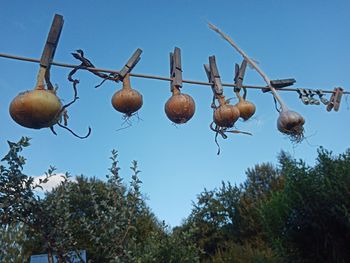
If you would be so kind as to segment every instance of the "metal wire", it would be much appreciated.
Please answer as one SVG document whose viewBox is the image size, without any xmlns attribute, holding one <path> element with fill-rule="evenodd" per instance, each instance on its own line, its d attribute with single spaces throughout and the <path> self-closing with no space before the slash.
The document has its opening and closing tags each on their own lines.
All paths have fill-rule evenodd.
<svg viewBox="0 0 350 263">
<path fill-rule="evenodd" d="M 36 63 L 40 63 L 40 59 L 37 59 L 19 56 L 1 53 L 0 52 L 0 57 L 11 59 L 24 61 Z M 153 75 L 130 73 L 130 76 L 142 78 L 154 79 L 159 80 L 168 81 L 172 81 L 172 78 L 168 77 L 159 76 Z M 119 74 L 119 71 L 107 69 L 99 68 L 89 68 L 89 67 L 85 70 L 100 72 Z M 213 83 L 191 80 L 182 80 L 183 84 L 184 83 L 209 86 L 213 85 Z M 60 67 L 69 68 L 74 68 L 78 65 L 57 62 L 52 61 L 51 65 Z M 266 86 L 243 85 L 242 88 L 255 89 L 266 89 Z M 276 90 L 285 91 L 297 91 L 301 88 L 275 88 Z M 222 83 L 222 86 L 231 87 L 235 87 L 238 85 L 231 83 Z M 323 93 L 334 93 L 333 91 L 329 90 L 322 90 Z M 350 91 L 344 91 L 343 94 L 350 94 Z M 303 88 L 309 90 L 311 88 Z"/>
</svg>

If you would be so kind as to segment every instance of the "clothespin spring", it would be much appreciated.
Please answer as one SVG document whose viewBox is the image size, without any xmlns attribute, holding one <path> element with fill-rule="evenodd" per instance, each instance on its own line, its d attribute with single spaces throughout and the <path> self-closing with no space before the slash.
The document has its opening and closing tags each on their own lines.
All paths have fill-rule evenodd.
<svg viewBox="0 0 350 263">
<path fill-rule="evenodd" d="M 316 94 L 318 95 L 320 100 L 324 105 L 328 105 L 329 103 L 329 102 L 325 97 L 324 99 L 324 94 L 322 90 L 318 89 L 317 91 L 316 89 Z"/>
<path fill-rule="evenodd" d="M 304 104 L 307 105 L 310 103 L 308 96 L 308 92 L 304 89 L 297 89 L 297 91 L 299 95 L 299 97 Z"/>
</svg>

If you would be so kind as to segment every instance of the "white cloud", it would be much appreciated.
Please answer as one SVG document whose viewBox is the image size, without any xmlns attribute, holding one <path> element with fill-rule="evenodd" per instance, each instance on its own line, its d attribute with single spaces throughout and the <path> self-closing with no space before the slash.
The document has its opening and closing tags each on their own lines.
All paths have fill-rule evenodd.
<svg viewBox="0 0 350 263">
<path fill-rule="evenodd" d="M 44 183 L 40 184 L 43 188 L 44 189 L 38 188 L 35 190 L 38 192 L 43 192 L 50 191 L 55 187 L 59 185 L 60 183 L 64 181 L 64 179 L 62 176 L 66 175 L 62 173 L 58 173 L 49 178 L 49 179 L 47 183 Z M 34 176 L 34 185 L 37 184 L 39 184 L 40 179 L 43 180 L 46 178 L 46 175 L 42 175 L 40 176 Z M 75 178 L 73 177 L 68 180 L 70 181 L 75 181 Z"/>
</svg>

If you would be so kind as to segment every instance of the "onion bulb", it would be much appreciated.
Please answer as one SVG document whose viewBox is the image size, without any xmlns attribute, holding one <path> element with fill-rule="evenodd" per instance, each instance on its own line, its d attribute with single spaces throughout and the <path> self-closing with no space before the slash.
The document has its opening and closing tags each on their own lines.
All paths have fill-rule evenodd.
<svg viewBox="0 0 350 263">
<path fill-rule="evenodd" d="M 213 119 L 216 125 L 220 127 L 226 128 L 230 128 L 234 126 L 234 124 L 238 119 L 240 116 L 240 112 L 238 108 L 236 106 L 228 104 L 224 99 L 225 98 L 219 98 L 220 106 L 214 110 Z"/>
<path fill-rule="evenodd" d="M 177 124 L 183 124 L 190 120 L 193 116 L 195 112 L 195 103 L 193 99 L 190 95 L 181 93 L 178 87 L 173 87 L 173 91 L 172 89 L 173 94 L 172 95 L 168 100 L 165 105 L 165 112 L 168 118 L 173 122 Z"/>
<path fill-rule="evenodd" d="M 234 105 L 237 107 L 240 112 L 240 117 L 245 121 L 246 121 L 251 118 L 254 114 L 256 110 L 256 109 L 255 105 L 251 102 L 247 101 L 245 98 L 245 96 L 242 97 L 239 93 L 240 92 L 236 92 L 236 96 L 237 96 L 239 101 L 238 102 L 238 103 Z"/>
<path fill-rule="evenodd" d="M 29 128 L 39 129 L 49 127 L 57 123 L 61 112 L 62 105 L 60 99 L 56 95 L 54 91 L 45 89 L 43 86 L 39 86 L 35 89 L 30 91 L 26 91 L 18 94 L 12 101 L 9 108 L 10 115 L 15 122 L 22 126 Z"/>
<path fill-rule="evenodd" d="M 123 85 L 122 89 L 116 92 L 113 96 L 111 100 L 111 102 L 113 106 L 116 110 L 125 114 L 130 117 L 130 116 L 141 108 L 143 104 L 143 98 L 141 94 L 136 90 L 131 88 L 130 83 L 130 78 L 128 73 L 124 78 L 123 81 Z"/>
<path fill-rule="evenodd" d="M 298 143 L 302 141 L 304 136 L 304 130 L 303 126 L 305 122 L 305 120 L 299 113 L 286 109 L 285 109 L 280 112 L 277 122 L 277 127 L 279 131 L 285 134 L 290 136 L 291 140 Z"/>
</svg>

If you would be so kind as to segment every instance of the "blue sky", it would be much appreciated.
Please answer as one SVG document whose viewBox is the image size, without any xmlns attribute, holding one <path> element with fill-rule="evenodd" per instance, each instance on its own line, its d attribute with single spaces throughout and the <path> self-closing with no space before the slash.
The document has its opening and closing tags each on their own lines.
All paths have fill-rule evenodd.
<svg viewBox="0 0 350 263">
<path fill-rule="evenodd" d="M 350 2 L 346 0 L 324 1 L 281 1 L 273 0 L 211 1 L 207 0 L 151 1 L 1 1 L 0 16 L 0 52 L 39 58 L 54 14 L 58 13 L 64 16 L 65 23 L 55 58 L 58 62 L 77 63 L 69 53 L 79 48 L 84 50 L 86 54 L 98 67 L 120 69 L 137 47 L 143 50 L 142 58 L 133 72 L 169 76 L 169 53 L 176 45 L 182 49 L 183 78 L 206 81 L 203 64 L 208 62 L 208 56 L 215 54 L 223 82 L 232 82 L 234 65 L 241 62 L 241 57 L 216 34 L 208 29 L 205 21 L 211 21 L 229 35 L 252 57 L 259 61 L 262 69 L 273 79 L 294 77 L 297 81 L 296 87 L 331 89 L 339 85 L 349 91 L 350 41 L 349 27 L 350 21 Z M 28 163 L 24 171 L 31 175 L 41 175 L 50 164 L 56 166 L 59 172 L 67 171 L 74 175 L 96 176 L 103 179 L 110 164 L 109 158 L 111 149 L 118 149 L 122 176 L 128 181 L 131 174 L 129 167 L 133 159 L 138 161 L 143 183 L 142 190 L 148 198 L 148 203 L 158 218 L 175 227 L 190 213 L 191 203 L 204 188 L 211 189 L 219 187 L 222 180 L 240 184 L 245 178 L 245 170 L 259 162 L 275 162 L 278 152 L 285 150 L 313 165 L 318 145 L 340 154 L 349 147 L 349 108 L 344 98 L 339 112 L 327 112 L 324 106 L 304 106 L 294 92 L 281 92 L 282 97 L 290 108 L 302 114 L 306 120 L 305 125 L 307 140 L 295 147 L 288 139 L 277 131 L 276 122 L 278 116 L 271 95 L 255 90 L 248 90 L 248 99 L 256 103 L 257 111 L 254 119 L 245 123 L 238 121 L 237 128 L 253 133 L 253 137 L 242 135 L 231 135 L 225 140 L 219 139 L 222 153 L 218 157 L 213 133 L 208 129 L 213 115 L 210 108 L 212 95 L 210 87 L 184 84 L 183 92 L 191 95 L 196 103 L 196 113 L 189 123 L 175 127 L 165 116 L 164 105 L 170 95 L 169 82 L 132 78 L 132 86 L 143 94 L 144 105 L 139 114 L 143 121 L 134 121 L 132 127 L 121 131 L 116 131 L 123 123 L 122 116 L 112 108 L 110 101 L 113 94 L 121 86 L 114 83 L 105 83 L 100 89 L 93 89 L 100 80 L 88 73 L 81 72 L 77 75 L 82 83 L 78 86 L 80 100 L 69 109 L 69 126 L 82 135 L 90 125 L 94 131 L 87 140 L 80 140 L 57 128 L 58 136 L 54 136 L 48 129 L 32 130 L 21 127 L 12 121 L 8 113 L 8 107 L 11 101 L 19 92 L 34 88 L 38 65 L 0 58 L 0 89 L 2 93 L 0 100 L 0 155 L 7 151 L 6 140 L 16 141 L 22 136 L 32 137 L 32 146 L 25 151 Z M 72 98 L 72 89 L 67 80 L 68 69 L 51 67 L 52 82 L 60 86 L 58 95 L 67 102 Z M 264 85 L 263 81 L 254 70 L 248 70 L 244 84 Z M 233 97 L 232 88 L 224 88 L 228 97 Z"/>
</svg>

